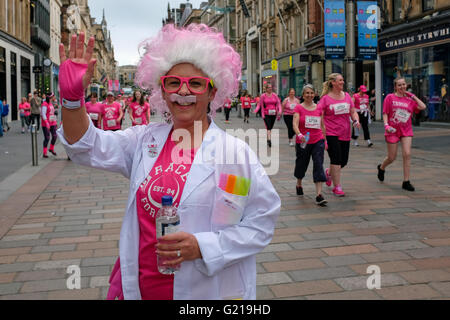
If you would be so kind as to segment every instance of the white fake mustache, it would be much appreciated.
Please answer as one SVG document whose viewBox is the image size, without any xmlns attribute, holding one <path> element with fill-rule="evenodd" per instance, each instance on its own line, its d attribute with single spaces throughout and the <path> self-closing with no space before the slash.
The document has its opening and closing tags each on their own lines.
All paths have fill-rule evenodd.
<svg viewBox="0 0 450 320">
<path fill-rule="evenodd" d="M 196 103 L 196 96 L 192 95 L 184 96 L 179 95 L 174 93 L 175 94 L 171 94 L 169 98 L 171 102 L 175 102 L 179 104 L 180 105 L 186 105 L 194 103 Z"/>
</svg>

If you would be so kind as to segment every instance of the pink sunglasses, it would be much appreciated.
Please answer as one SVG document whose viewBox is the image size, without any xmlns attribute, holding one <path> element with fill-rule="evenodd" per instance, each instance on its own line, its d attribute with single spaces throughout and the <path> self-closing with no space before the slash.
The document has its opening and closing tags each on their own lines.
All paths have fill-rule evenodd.
<svg viewBox="0 0 450 320">
<path fill-rule="evenodd" d="M 161 76 L 160 80 L 163 90 L 167 93 L 175 93 L 179 91 L 182 87 L 185 82 L 189 91 L 195 94 L 201 94 L 205 93 L 208 88 L 208 84 L 211 84 L 212 87 L 214 87 L 213 81 L 210 78 L 197 76 L 193 77 L 182 77 L 171 75 L 166 76 Z"/>
</svg>

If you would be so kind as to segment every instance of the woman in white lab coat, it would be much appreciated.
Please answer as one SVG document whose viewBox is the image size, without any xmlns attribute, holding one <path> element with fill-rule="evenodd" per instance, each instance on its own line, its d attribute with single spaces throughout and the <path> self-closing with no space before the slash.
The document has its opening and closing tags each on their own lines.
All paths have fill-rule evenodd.
<svg viewBox="0 0 450 320">
<path fill-rule="evenodd" d="M 69 156 L 76 163 L 120 173 L 130 179 L 129 196 L 120 236 L 120 255 L 111 275 L 108 299 L 256 299 L 256 268 L 255 255 L 270 243 L 280 208 L 280 199 L 255 154 L 245 142 L 225 133 L 212 120 L 216 109 L 222 106 L 225 100 L 237 94 L 241 70 L 240 57 L 221 35 L 204 25 L 194 25 L 179 29 L 171 25 L 165 25 L 158 35 L 145 43 L 145 53 L 138 66 L 137 83 L 144 89 L 152 90 L 152 105 L 163 111 L 170 111 L 173 124 L 153 123 L 146 126 L 135 126 L 124 131 L 106 132 L 97 129 L 87 116 L 83 104 L 84 91 L 92 78 L 95 62 L 92 58 L 94 39 L 90 39 L 84 53 L 84 34 L 72 36 L 68 59 L 63 45 L 60 46 L 61 64 L 60 79 L 64 124 L 58 133 Z M 160 200 L 163 195 L 171 195 L 180 217 L 180 231 L 155 239 L 155 216 L 160 206 Z M 182 264 L 176 275 L 164 275 L 158 272 L 156 264 L 157 255 L 169 260 L 168 265 Z"/>
</svg>

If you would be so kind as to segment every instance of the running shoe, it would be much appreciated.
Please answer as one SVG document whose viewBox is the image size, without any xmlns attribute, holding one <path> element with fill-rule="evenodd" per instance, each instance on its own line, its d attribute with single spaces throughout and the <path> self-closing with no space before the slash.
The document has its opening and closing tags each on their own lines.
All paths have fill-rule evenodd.
<svg viewBox="0 0 450 320">
<path fill-rule="evenodd" d="M 335 196 L 340 197 L 344 197 L 345 195 L 345 194 L 342 189 L 341 185 L 337 185 L 339 186 L 335 186 L 332 191 Z"/>
<path fill-rule="evenodd" d="M 320 206 L 324 207 L 326 206 L 327 202 L 320 193 L 316 198 L 316 204 Z"/>
<path fill-rule="evenodd" d="M 372 144 L 371 140 L 366 141 L 368 142 L 368 146 L 369 148 L 373 146 L 373 142 Z"/>
<path fill-rule="evenodd" d="M 57 156 L 57 153 L 53 150 L 49 150 L 49 152 L 53 154 L 55 156 Z"/>
<path fill-rule="evenodd" d="M 409 191 L 415 191 L 415 189 L 412 185 L 409 180 L 408 181 L 404 181 L 402 185 L 402 189 Z"/>
<path fill-rule="evenodd" d="M 380 163 L 377 167 L 378 171 L 378 177 L 379 181 L 383 182 L 384 180 L 384 178 L 385 170 L 383 170 L 381 169 L 381 165 Z"/>
<path fill-rule="evenodd" d="M 272 145 L 271 143 L 271 140 L 267 140 L 267 143 L 269 147 L 270 149 Z"/>
<path fill-rule="evenodd" d="M 48 155 L 45 154 L 44 153 L 43 158 L 48 158 Z"/>
<path fill-rule="evenodd" d="M 297 195 L 304 195 L 303 190 L 303 188 L 298 186 L 296 186 L 296 191 Z"/>
<path fill-rule="evenodd" d="M 353 144 L 353 145 L 358 147 L 359 145 L 357 141 L 355 140 Z"/>
<path fill-rule="evenodd" d="M 289 142 L 289 144 L 292 148 L 294 146 L 294 142 L 290 141 L 292 142 Z"/>
<path fill-rule="evenodd" d="M 332 183 L 330 173 L 329 175 L 329 171 L 328 167 L 325 171 L 326 177 L 326 184 L 329 188 L 330 187 Z"/>
</svg>

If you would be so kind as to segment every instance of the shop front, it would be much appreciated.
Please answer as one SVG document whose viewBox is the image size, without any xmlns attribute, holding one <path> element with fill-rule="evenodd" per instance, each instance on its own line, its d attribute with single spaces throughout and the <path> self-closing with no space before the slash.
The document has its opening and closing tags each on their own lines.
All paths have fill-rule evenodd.
<svg viewBox="0 0 450 320">
<path fill-rule="evenodd" d="M 278 79 L 277 73 L 278 75 L 278 70 L 272 70 L 271 68 L 271 64 L 262 65 L 263 69 L 261 73 L 262 91 L 261 93 L 265 92 L 265 88 L 267 84 L 271 84 L 273 92 L 277 93 L 278 95 L 278 83 L 277 79 Z"/>
<path fill-rule="evenodd" d="M 398 77 L 404 77 L 411 91 L 428 105 L 424 115 L 426 120 L 450 122 L 450 94 L 449 90 L 450 80 L 450 24 L 447 19 L 441 23 L 429 23 L 425 26 L 420 26 L 415 30 L 410 29 L 402 33 L 384 35 L 380 40 L 379 51 L 381 57 L 382 71 L 382 93 L 383 97 L 392 92 L 394 79 Z"/>
</svg>

